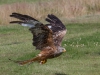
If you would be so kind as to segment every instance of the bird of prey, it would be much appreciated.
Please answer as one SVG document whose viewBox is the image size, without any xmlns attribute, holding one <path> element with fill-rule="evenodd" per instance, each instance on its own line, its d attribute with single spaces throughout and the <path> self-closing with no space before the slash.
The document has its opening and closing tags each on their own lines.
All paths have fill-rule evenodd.
<svg viewBox="0 0 100 75">
<path fill-rule="evenodd" d="M 20 24 L 20 25 L 29 27 L 29 29 L 33 35 L 33 43 L 32 43 L 34 47 L 35 45 L 36 49 L 36 50 L 40 50 L 40 53 L 35 57 L 31 59 L 23 61 L 16 61 L 18 64 L 23 65 L 29 63 L 35 62 L 36 61 L 40 63 L 41 64 L 43 64 L 47 62 L 47 58 L 48 59 L 54 58 L 59 56 L 64 52 L 66 51 L 65 48 L 64 48 L 61 46 L 62 40 L 65 35 L 67 30 L 66 29 L 66 28 L 62 22 L 54 15 L 52 14 L 48 14 L 46 19 L 45 20 L 50 23 L 46 24 L 44 24 L 42 23 L 30 16 L 21 14 L 19 13 L 15 13 L 15 12 L 11 14 L 10 17 L 13 17 L 19 19 L 19 21 L 12 21 L 9 23 L 15 23 Z"/>
</svg>

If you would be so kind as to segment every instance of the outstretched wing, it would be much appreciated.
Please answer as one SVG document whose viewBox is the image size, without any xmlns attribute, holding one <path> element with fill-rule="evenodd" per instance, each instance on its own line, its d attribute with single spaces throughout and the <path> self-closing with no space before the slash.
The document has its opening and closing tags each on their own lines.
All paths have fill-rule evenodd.
<svg viewBox="0 0 100 75">
<path fill-rule="evenodd" d="M 36 49 L 42 50 L 42 48 L 49 46 L 50 46 L 54 45 L 53 40 L 52 30 L 50 30 L 47 26 L 42 24 L 42 23 L 35 19 L 27 15 L 23 15 L 18 13 L 11 13 L 13 14 L 9 16 L 12 17 L 13 17 L 18 19 L 22 21 L 12 21 L 9 23 L 17 23 L 22 25 L 23 26 L 27 26 L 31 28 L 29 30 L 32 32 L 33 36 L 33 45 L 36 46 Z"/>
<path fill-rule="evenodd" d="M 50 23 L 51 24 L 46 24 L 46 26 L 47 26 L 53 31 L 53 35 L 54 43 L 56 46 L 61 46 L 61 44 L 62 40 L 66 33 L 66 28 L 62 22 L 59 20 L 61 19 L 59 19 L 55 16 L 51 14 L 50 16 L 49 14 L 47 19 L 46 17 L 46 21 Z"/>
</svg>

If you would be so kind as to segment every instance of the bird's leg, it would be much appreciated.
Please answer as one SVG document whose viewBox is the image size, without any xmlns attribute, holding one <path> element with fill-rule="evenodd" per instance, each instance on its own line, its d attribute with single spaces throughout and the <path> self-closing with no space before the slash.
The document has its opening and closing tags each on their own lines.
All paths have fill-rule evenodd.
<svg viewBox="0 0 100 75">
<path fill-rule="evenodd" d="M 43 59 L 45 60 L 40 61 L 40 64 L 45 64 L 47 61 L 47 59 Z"/>
</svg>

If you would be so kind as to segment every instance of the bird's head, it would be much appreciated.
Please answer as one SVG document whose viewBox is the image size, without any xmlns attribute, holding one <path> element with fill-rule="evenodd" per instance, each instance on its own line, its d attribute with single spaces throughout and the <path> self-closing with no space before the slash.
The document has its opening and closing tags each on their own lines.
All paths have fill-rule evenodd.
<svg viewBox="0 0 100 75">
<path fill-rule="evenodd" d="M 55 57 L 57 57 L 61 55 L 62 53 L 66 52 L 65 48 L 62 47 L 58 47 L 57 50 L 56 54 L 55 52 Z"/>
<path fill-rule="evenodd" d="M 66 52 L 66 49 L 62 47 L 58 47 L 58 52 L 61 53 Z"/>
</svg>

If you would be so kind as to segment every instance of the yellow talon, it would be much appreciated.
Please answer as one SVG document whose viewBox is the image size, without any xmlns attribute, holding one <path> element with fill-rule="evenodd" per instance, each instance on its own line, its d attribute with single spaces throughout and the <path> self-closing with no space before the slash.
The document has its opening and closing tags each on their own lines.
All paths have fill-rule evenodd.
<svg viewBox="0 0 100 75">
<path fill-rule="evenodd" d="M 44 64 L 48 61 L 47 60 L 44 60 L 40 61 L 40 64 Z"/>
</svg>

